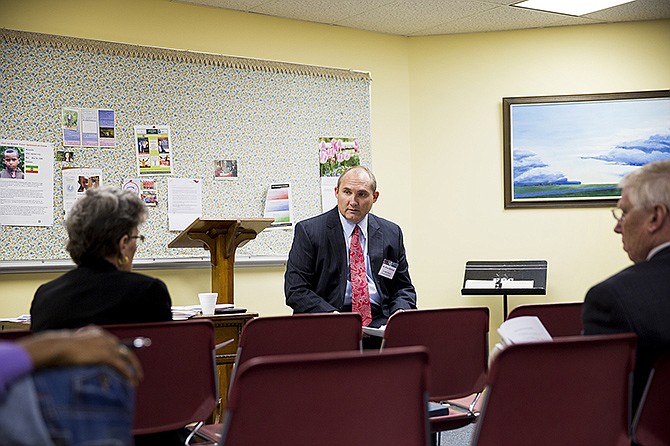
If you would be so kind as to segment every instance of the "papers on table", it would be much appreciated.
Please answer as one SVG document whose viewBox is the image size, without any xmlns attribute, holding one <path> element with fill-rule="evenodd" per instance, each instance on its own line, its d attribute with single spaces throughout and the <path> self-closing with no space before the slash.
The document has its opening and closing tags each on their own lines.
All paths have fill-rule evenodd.
<svg viewBox="0 0 670 446">
<path fill-rule="evenodd" d="M 0 322 L 12 322 L 19 323 L 30 322 L 31 318 L 29 314 L 25 314 L 14 318 L 0 318 Z"/>
<path fill-rule="evenodd" d="M 201 305 L 190 305 L 188 306 L 172 306 L 172 320 L 185 320 L 202 314 Z M 29 314 L 25 314 L 17 317 L 7 318 L 0 318 L 0 322 L 4 322 L 23 323 L 30 322 L 31 318 Z M 215 310 L 231 309 L 234 308 L 234 304 L 215 304 Z"/>
<path fill-rule="evenodd" d="M 200 305 L 189 305 L 187 306 L 172 306 L 172 320 L 184 320 L 202 314 L 202 309 Z M 222 309 L 233 308 L 234 304 L 215 304 L 215 311 L 218 309 Z"/>
<path fill-rule="evenodd" d="M 369 327 L 363 327 L 362 329 L 364 334 L 369 334 L 367 335 L 374 336 L 383 337 L 386 326 L 387 325 L 383 325 L 377 328 Z"/>
</svg>

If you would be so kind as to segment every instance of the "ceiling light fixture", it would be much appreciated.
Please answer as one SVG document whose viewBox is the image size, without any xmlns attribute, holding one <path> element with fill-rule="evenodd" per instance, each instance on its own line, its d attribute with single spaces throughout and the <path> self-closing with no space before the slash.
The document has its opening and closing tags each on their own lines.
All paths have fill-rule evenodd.
<svg viewBox="0 0 670 446">
<path fill-rule="evenodd" d="M 511 5 L 512 6 L 557 13 L 575 16 L 579 16 L 631 2 L 636 0 L 527 0 Z"/>
</svg>

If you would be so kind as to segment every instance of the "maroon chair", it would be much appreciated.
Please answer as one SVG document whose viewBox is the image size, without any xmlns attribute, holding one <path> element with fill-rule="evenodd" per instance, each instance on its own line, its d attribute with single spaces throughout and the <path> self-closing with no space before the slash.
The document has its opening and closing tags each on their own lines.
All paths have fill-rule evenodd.
<svg viewBox="0 0 670 446">
<path fill-rule="evenodd" d="M 362 329 L 361 316 L 357 313 L 313 313 L 284 316 L 260 317 L 251 320 L 243 327 L 239 342 L 231 383 L 232 387 L 237 369 L 248 360 L 260 356 L 357 350 L 361 350 Z"/>
<path fill-rule="evenodd" d="M 236 367 L 240 366 L 249 359 L 260 356 L 287 354 L 312 353 L 353 350 L 360 350 L 361 346 L 362 331 L 361 316 L 357 313 L 315 313 L 286 316 L 260 317 L 252 319 L 244 325 L 239 341 L 236 362 Z"/>
<path fill-rule="evenodd" d="M 552 337 L 567 336 L 577 336 L 581 334 L 583 329 L 582 318 L 582 306 L 583 302 L 572 302 L 568 303 L 556 303 L 534 304 L 521 305 L 516 307 L 508 314 L 507 319 L 509 319 L 520 316 L 537 316 Z"/>
<path fill-rule="evenodd" d="M 211 321 L 207 319 L 195 320 L 132 324 L 107 325 L 102 327 L 121 340 L 130 340 L 137 337 L 143 337 L 151 340 L 150 347 L 133 350 L 143 367 L 144 377 L 136 389 L 136 407 L 133 429 L 133 435 L 150 434 L 182 428 L 189 424 L 200 422 L 208 418 L 215 409 L 218 399 L 215 375 L 214 346 L 214 327 Z M 31 330 L 9 330 L 0 332 L 0 340 L 14 340 L 30 334 Z"/>
<path fill-rule="evenodd" d="M 488 387 L 484 397 L 483 408 L 475 429 L 472 446 L 498 446 L 503 443 L 518 446 L 606 445 L 611 446 L 629 446 L 630 381 L 633 371 L 636 337 L 633 333 L 613 335 L 561 337 L 551 342 L 526 343 L 510 345 L 497 354 L 490 367 Z"/>
<path fill-rule="evenodd" d="M 150 323 L 109 325 L 103 327 L 123 341 L 142 336 L 151 340 L 150 347 L 133 350 L 142 364 L 144 378 L 136 389 L 136 410 L 133 431 L 134 435 L 150 434 L 182 428 L 190 424 L 200 422 L 208 418 L 216 407 L 218 399 L 214 351 L 215 342 L 214 327 L 211 321 L 207 319 Z"/>
<path fill-rule="evenodd" d="M 240 336 L 235 364 L 230 381 L 229 396 L 234 388 L 238 369 L 245 363 L 254 358 L 271 355 L 278 355 L 346 351 L 353 351 L 360 352 L 361 348 L 362 330 L 361 315 L 357 313 L 315 313 L 284 316 L 260 317 L 253 319 L 246 323 Z M 201 427 L 197 432 L 198 436 L 210 442 L 216 442 L 220 441 L 221 424 L 210 424 Z"/>
<path fill-rule="evenodd" d="M 13 341 L 21 338 L 28 335 L 32 334 L 32 330 L 12 329 L 8 330 L 0 330 L 0 340 L 9 341 Z"/>
<path fill-rule="evenodd" d="M 222 438 L 222 445 L 229 446 L 245 445 L 264 446 L 332 446 L 355 445 L 378 446 L 400 445 L 407 446 L 428 446 L 428 433 L 426 404 L 427 392 L 428 354 L 424 347 L 410 347 L 377 352 L 336 352 L 256 357 L 241 365 L 229 398 Z"/>
<path fill-rule="evenodd" d="M 485 307 L 468 307 L 466 308 L 449 308 L 422 310 L 410 310 L 396 313 L 389 319 L 384 334 L 382 349 L 416 345 L 425 346 L 429 350 L 431 377 L 429 387 L 430 401 L 446 402 L 450 409 L 449 415 L 434 416 L 430 418 L 431 432 L 437 432 L 459 428 L 471 423 L 477 419 L 479 397 L 485 386 L 488 363 L 489 308 Z"/>
<path fill-rule="evenodd" d="M 665 446 L 670 445 L 670 424 L 667 417 L 670 412 L 670 354 L 666 354 L 658 360 L 653 368 L 633 422 L 632 431 L 634 441 L 641 446 Z"/>
</svg>

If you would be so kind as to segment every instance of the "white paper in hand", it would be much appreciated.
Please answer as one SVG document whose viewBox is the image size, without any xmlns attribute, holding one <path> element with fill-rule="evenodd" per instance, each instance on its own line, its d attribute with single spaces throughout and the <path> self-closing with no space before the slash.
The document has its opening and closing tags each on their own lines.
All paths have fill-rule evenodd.
<svg viewBox="0 0 670 446">
<path fill-rule="evenodd" d="M 523 343 L 551 341 L 553 339 L 537 316 L 521 316 L 506 320 L 497 330 L 502 342 L 506 345 Z"/>
</svg>

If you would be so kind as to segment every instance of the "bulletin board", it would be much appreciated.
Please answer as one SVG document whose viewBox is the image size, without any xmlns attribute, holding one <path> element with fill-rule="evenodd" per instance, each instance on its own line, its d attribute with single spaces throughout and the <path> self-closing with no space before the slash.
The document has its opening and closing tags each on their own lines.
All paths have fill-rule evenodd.
<svg viewBox="0 0 670 446">
<path fill-rule="evenodd" d="M 361 164 L 370 165 L 370 75 L 364 72 L 106 42 L 0 29 L 0 138 L 48 142 L 54 144 L 54 150 L 74 151 L 74 161 L 67 166 L 103 168 L 103 184 L 120 186 L 126 178 L 138 178 L 133 126 L 138 125 L 170 125 L 173 178 L 199 178 L 202 182 L 203 218 L 254 218 L 263 216 L 265 198 L 270 184 L 287 183 L 291 185 L 294 222 L 321 213 L 318 139 L 329 136 L 358 139 Z M 2 239 L 12 247 L 1 251 L 0 263 L 70 259 L 65 247 L 67 236 L 63 223 L 62 162 L 54 158 L 54 225 L 50 227 L 2 226 Z M 63 107 L 111 109 L 115 112 L 116 146 L 112 148 L 64 148 L 62 142 L 61 113 Z M 179 234 L 168 230 L 167 203 L 168 176 L 150 176 L 156 180 L 158 206 L 148 208 L 148 221 L 140 228 L 147 240 L 138 250 L 135 258 L 165 262 L 187 258 L 209 259 L 209 253 L 200 249 L 168 249 L 167 244 Z M 254 259 L 287 256 L 293 235 L 291 230 L 266 230 L 238 250 L 238 255 Z M 238 178 L 226 181 L 213 180 L 214 160 L 237 160 Z"/>
</svg>

